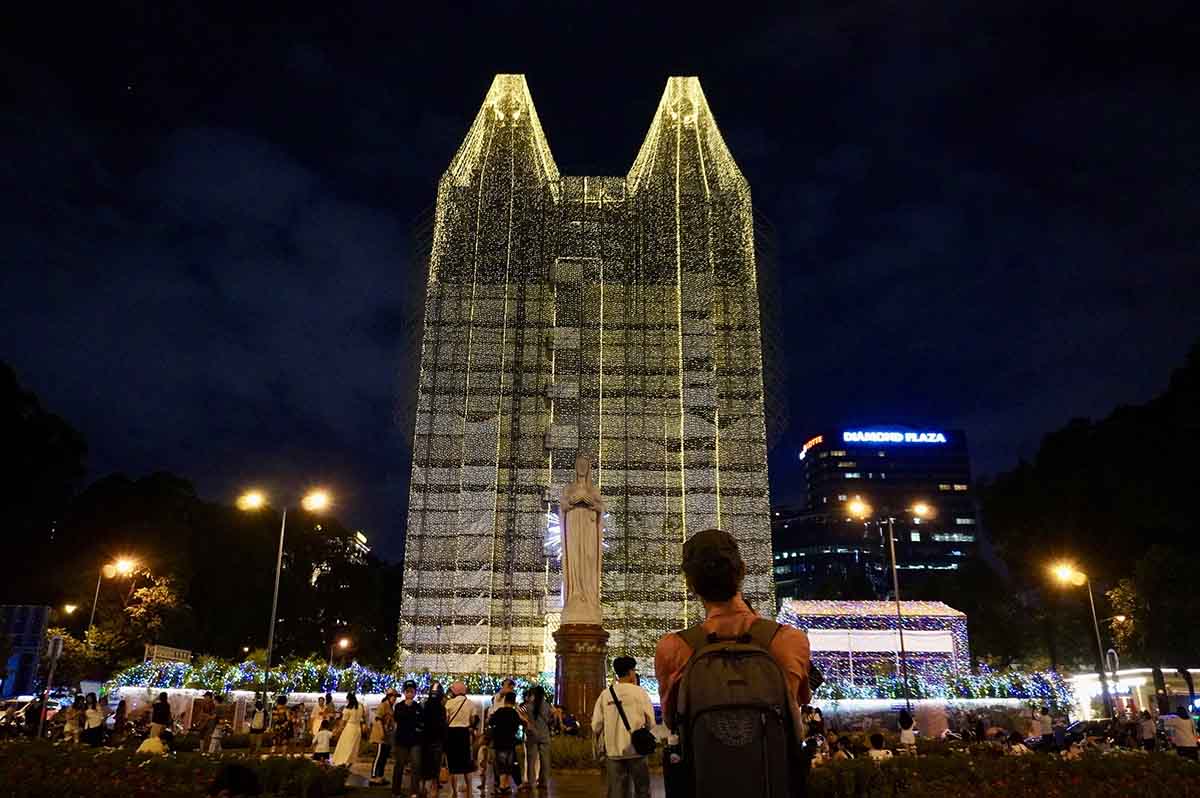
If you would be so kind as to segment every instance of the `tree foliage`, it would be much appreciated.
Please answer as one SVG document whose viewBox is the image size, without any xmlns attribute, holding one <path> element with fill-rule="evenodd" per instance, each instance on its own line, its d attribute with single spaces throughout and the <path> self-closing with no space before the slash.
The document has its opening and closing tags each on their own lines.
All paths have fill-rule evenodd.
<svg viewBox="0 0 1200 798">
<path fill-rule="evenodd" d="M 1134 611 L 1133 606 L 1146 601 L 1159 572 L 1167 578 L 1176 566 L 1156 548 L 1166 551 L 1196 539 L 1200 525 L 1191 506 L 1195 494 L 1194 457 L 1200 446 L 1200 343 L 1196 344 L 1162 395 L 1142 405 L 1121 407 L 1101 421 L 1076 420 L 1045 438 L 1033 459 L 1000 476 L 982 490 L 984 520 L 993 543 L 1012 576 L 1015 596 L 1024 596 L 1040 621 L 1042 645 L 1058 662 L 1095 666 L 1095 642 L 1086 597 L 1081 589 L 1060 589 L 1052 583 L 1046 570 L 1054 560 L 1070 559 L 1090 575 L 1100 615 L 1127 614 L 1133 626 L 1112 630 L 1124 653 L 1140 657 L 1164 656 L 1170 649 L 1154 648 L 1149 642 L 1162 636 L 1152 625 L 1194 616 L 1173 614 L 1183 608 L 1169 608 L 1157 591 L 1159 610 Z M 1136 562 L 1139 575 L 1129 580 L 1130 569 Z M 980 626 L 972 617 L 972 632 Z"/>
</svg>

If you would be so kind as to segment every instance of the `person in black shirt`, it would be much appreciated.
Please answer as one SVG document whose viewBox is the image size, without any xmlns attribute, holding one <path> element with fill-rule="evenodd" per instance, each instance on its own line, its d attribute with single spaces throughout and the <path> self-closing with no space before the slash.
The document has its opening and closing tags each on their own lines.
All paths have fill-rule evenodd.
<svg viewBox="0 0 1200 798">
<path fill-rule="evenodd" d="M 509 794 L 518 730 L 524 723 L 516 709 L 516 693 L 509 692 L 503 695 L 503 704 L 491 713 L 488 723 L 490 731 L 494 758 L 494 766 L 500 778 L 500 794 Z"/>
<path fill-rule="evenodd" d="M 417 686 L 415 681 L 408 680 L 403 685 L 403 701 L 397 703 L 393 709 L 392 749 L 395 755 L 395 762 L 392 781 L 392 794 L 397 795 L 417 795 L 420 791 L 420 745 L 423 732 L 423 711 L 421 705 L 415 701 Z M 411 773 L 408 792 L 402 789 L 405 766 L 410 766 Z"/>
</svg>

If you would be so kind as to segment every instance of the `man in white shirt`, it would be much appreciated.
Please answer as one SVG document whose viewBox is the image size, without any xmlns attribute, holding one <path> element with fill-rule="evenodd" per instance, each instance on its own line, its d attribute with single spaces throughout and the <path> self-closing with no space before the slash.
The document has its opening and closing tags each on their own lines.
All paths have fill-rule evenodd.
<svg viewBox="0 0 1200 798">
<path fill-rule="evenodd" d="M 1170 740 L 1179 755 L 1194 760 L 1198 759 L 1197 737 L 1194 723 L 1189 712 L 1186 707 L 1180 705 L 1176 714 L 1163 716 L 1162 720 Z"/>
<path fill-rule="evenodd" d="M 591 723 L 592 734 L 601 740 L 606 759 L 608 798 L 628 798 L 631 786 L 634 798 L 650 798 L 648 758 L 637 753 L 632 742 L 632 732 L 642 728 L 654 728 L 655 720 L 652 704 L 646 691 L 639 686 L 635 658 L 623 656 L 615 659 L 613 665 L 617 680 L 599 695 L 594 707 Z M 629 726 L 627 730 L 614 699 L 614 693 L 620 702 Z"/>
</svg>

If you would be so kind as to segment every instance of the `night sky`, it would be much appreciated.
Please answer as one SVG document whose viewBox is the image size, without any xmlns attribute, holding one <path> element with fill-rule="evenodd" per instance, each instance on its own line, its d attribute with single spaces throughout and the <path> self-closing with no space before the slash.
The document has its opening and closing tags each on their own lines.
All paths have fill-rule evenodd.
<svg viewBox="0 0 1200 798">
<path fill-rule="evenodd" d="M 0 354 L 45 404 L 83 431 L 90 445 L 89 476 L 169 470 L 192 479 L 206 498 L 229 500 L 249 482 L 283 491 L 323 482 L 337 493 L 342 520 L 365 530 L 383 556 L 402 555 L 408 448 L 396 419 L 415 383 L 404 343 L 424 286 L 414 274 L 412 224 L 434 202 L 435 188 L 497 72 L 524 72 L 555 159 L 564 174 L 626 174 L 670 75 L 698 75 L 726 141 L 753 188 L 755 203 L 777 226 L 791 427 L 772 457 L 774 495 L 795 494 L 795 450 L 808 432 L 837 423 L 906 422 L 966 429 L 977 473 L 994 473 L 1033 453 L 1041 436 L 1076 416 L 1095 416 L 1157 394 L 1200 331 L 1198 239 L 1200 216 L 1200 27 L 1191 2 L 1007 2 L 785 4 L 794 15 L 756 15 L 745 5 L 604 4 L 319 4 L 244 4 L 233 14 L 219 13 L 215 3 L 154 3 L 87 18 L 55 4 L 52 18 L 7 20 L 2 44 Z"/>
</svg>

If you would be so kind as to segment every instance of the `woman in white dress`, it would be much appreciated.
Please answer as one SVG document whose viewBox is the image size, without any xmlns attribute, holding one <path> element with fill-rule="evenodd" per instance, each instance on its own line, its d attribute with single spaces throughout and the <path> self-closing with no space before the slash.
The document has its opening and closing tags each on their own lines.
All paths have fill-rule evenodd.
<svg viewBox="0 0 1200 798">
<path fill-rule="evenodd" d="M 311 712 L 310 719 L 310 733 L 314 739 L 320 730 L 322 722 L 326 719 L 326 700 L 324 696 L 319 696 L 316 708 Z"/>
<path fill-rule="evenodd" d="M 336 766 L 353 764 L 358 757 L 365 719 L 364 711 L 353 692 L 348 692 L 346 706 L 342 713 L 337 745 L 332 758 L 332 764 Z"/>
</svg>

